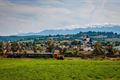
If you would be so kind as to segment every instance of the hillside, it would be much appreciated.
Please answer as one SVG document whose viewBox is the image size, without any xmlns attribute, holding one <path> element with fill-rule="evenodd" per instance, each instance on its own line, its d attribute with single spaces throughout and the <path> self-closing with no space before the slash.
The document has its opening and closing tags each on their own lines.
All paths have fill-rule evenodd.
<svg viewBox="0 0 120 80">
<path fill-rule="evenodd" d="M 11 42 L 18 41 L 45 41 L 51 39 L 58 40 L 56 41 L 69 40 L 81 40 L 81 38 L 85 35 L 89 35 L 92 39 L 96 40 L 97 39 L 101 40 L 102 39 L 109 39 L 109 38 L 113 40 L 113 39 L 120 38 L 120 34 L 115 33 L 111 32 L 101 32 L 89 31 L 87 32 L 79 32 L 76 34 L 62 35 L 51 35 L 47 36 L 37 35 L 21 36 L 0 36 L 0 42 L 4 42 L 13 41 Z"/>
</svg>

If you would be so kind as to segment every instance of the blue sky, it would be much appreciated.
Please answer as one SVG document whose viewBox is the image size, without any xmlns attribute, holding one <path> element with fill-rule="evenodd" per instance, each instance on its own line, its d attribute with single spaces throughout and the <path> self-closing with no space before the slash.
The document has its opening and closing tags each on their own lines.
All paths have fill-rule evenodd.
<svg viewBox="0 0 120 80">
<path fill-rule="evenodd" d="M 35 32 L 37 32 L 48 29 L 68 29 L 82 27 L 86 27 L 83 25 L 102 24 L 108 23 L 119 24 L 120 22 L 120 0 L 0 0 L 0 35 L 8 35 L 20 33 Z"/>
</svg>

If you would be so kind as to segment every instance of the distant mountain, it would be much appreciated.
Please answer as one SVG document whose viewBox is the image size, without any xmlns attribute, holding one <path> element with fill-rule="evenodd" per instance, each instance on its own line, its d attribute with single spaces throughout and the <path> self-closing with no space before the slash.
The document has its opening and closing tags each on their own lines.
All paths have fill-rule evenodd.
<svg viewBox="0 0 120 80">
<path fill-rule="evenodd" d="M 50 35 L 55 35 L 60 34 L 64 35 L 69 34 L 76 34 L 80 32 L 86 32 L 90 31 L 101 32 L 109 32 L 120 33 L 120 25 L 106 24 L 104 25 L 90 25 L 85 28 L 81 28 L 69 29 L 61 30 L 63 29 L 57 30 L 46 30 L 36 33 L 26 33 L 16 35 L 18 36 L 24 36 L 37 35 L 45 35 L 43 36 Z"/>
</svg>

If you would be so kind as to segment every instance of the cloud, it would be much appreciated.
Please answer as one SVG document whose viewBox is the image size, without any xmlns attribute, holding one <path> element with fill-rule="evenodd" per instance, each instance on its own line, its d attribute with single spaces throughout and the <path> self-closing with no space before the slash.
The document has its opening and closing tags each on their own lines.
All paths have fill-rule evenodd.
<svg viewBox="0 0 120 80">
<path fill-rule="evenodd" d="M 32 32 L 38 32 L 47 29 L 53 29 L 74 28 L 82 26 L 88 24 L 94 24 L 113 23 L 119 23 L 120 21 L 120 15 L 119 17 L 120 12 L 119 7 L 120 9 L 120 1 L 118 0 L 28 0 L 0 0 L 0 35 L 4 34 L 5 35 L 13 34 L 17 33 Z M 74 25 L 76 26 L 73 26 Z"/>
</svg>

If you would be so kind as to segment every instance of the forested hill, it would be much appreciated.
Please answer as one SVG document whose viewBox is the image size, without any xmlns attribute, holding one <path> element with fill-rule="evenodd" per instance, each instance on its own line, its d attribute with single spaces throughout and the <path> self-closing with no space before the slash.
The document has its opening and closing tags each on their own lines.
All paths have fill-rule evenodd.
<svg viewBox="0 0 120 80">
<path fill-rule="evenodd" d="M 27 40 L 32 41 L 38 41 L 39 40 L 43 41 L 53 38 L 51 39 L 58 40 L 73 40 L 78 39 L 78 40 L 82 38 L 84 35 L 88 35 L 93 38 L 97 38 L 95 39 L 100 38 L 98 39 L 103 38 L 120 38 L 120 34 L 111 32 L 99 32 L 89 31 L 87 32 L 80 32 L 76 34 L 62 35 L 54 35 L 44 36 L 38 35 L 24 36 L 0 36 L 0 42 L 5 42 L 12 41 L 10 42 L 19 41 L 29 41 Z"/>
</svg>

